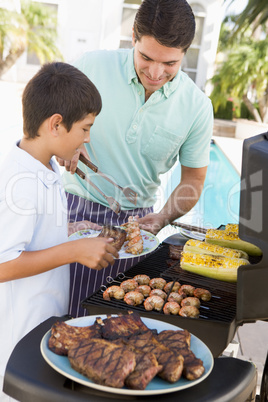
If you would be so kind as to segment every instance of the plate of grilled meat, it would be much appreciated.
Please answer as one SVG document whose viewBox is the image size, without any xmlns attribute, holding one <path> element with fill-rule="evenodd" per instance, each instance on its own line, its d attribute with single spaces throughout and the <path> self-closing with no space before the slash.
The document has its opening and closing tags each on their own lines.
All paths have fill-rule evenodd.
<svg viewBox="0 0 268 402">
<path fill-rule="evenodd" d="M 76 382 L 86 386 L 106 392 L 129 395 L 154 395 L 168 393 L 192 387 L 207 378 L 213 367 L 214 359 L 208 347 L 194 335 L 174 325 L 154 319 L 141 317 L 137 313 L 129 312 L 128 314 L 89 316 L 81 317 L 63 322 L 56 322 L 44 336 L 41 342 L 41 352 L 43 357 L 49 365 L 59 373 Z"/>
<path fill-rule="evenodd" d="M 114 240 L 112 244 L 119 252 L 119 259 L 133 258 L 135 256 L 142 256 L 147 254 L 151 252 L 157 248 L 159 244 L 158 238 L 151 233 L 139 229 L 138 232 L 128 232 L 125 228 L 113 226 L 105 225 L 102 230 L 97 231 L 92 229 L 81 230 L 72 234 L 69 238 L 71 240 L 76 240 L 80 239 L 84 237 L 100 237 L 113 238 Z"/>
</svg>

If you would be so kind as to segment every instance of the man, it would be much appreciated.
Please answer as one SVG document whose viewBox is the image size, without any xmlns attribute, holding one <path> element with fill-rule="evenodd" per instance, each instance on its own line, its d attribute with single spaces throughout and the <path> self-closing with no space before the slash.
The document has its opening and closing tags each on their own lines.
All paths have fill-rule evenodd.
<svg viewBox="0 0 268 402">
<path fill-rule="evenodd" d="M 123 206 L 120 215 L 113 214 L 104 198 L 75 174 L 65 173 L 64 178 L 71 220 L 76 221 L 88 220 L 100 224 L 107 223 L 119 225 L 125 222 L 130 215 L 138 215 L 141 228 L 156 234 L 166 225 L 190 211 L 201 195 L 209 161 L 209 146 L 212 133 L 213 117 L 211 102 L 186 74 L 181 71 L 181 65 L 185 54 L 192 42 L 195 32 L 195 20 L 190 5 L 184 0 L 144 0 L 137 13 L 133 29 L 133 49 L 121 49 L 113 51 L 98 51 L 86 53 L 76 62 L 76 66 L 86 74 L 95 84 L 102 96 L 103 108 L 95 123 L 91 133 L 91 142 L 78 152 L 71 162 L 65 162 L 66 169 L 74 173 L 76 168 L 80 152 L 86 156 L 106 174 L 123 187 L 129 187 L 138 193 L 138 197 L 136 207 L 114 186 L 88 169 L 87 174 L 94 183 L 107 195 L 113 196 Z M 81 300 L 89 295 L 103 283 L 108 275 L 115 276 L 127 268 L 129 260 L 118 260 L 112 269 L 106 269 L 99 273 L 84 269 L 76 265 L 73 269 L 71 293 L 71 315 L 81 314 L 73 304 L 75 299 Z M 159 213 L 153 213 L 156 192 L 160 184 L 160 175 L 168 171 L 174 165 L 178 158 L 181 164 L 181 180 Z M 85 171 L 86 167 L 79 162 L 79 166 Z"/>
</svg>

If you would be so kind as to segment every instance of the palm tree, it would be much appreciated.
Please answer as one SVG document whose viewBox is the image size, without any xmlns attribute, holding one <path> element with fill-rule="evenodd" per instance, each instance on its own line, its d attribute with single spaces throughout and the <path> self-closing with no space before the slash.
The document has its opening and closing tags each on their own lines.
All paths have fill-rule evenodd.
<svg viewBox="0 0 268 402">
<path fill-rule="evenodd" d="M 252 29 L 249 28 L 243 32 L 238 33 L 231 43 L 227 40 L 232 34 L 232 28 L 227 26 L 225 21 L 222 26 L 220 38 L 220 44 L 219 48 L 224 52 L 224 58 L 222 62 L 218 64 L 218 68 L 212 80 L 214 88 L 210 96 L 216 112 L 221 105 L 225 106 L 228 98 L 233 98 L 239 105 L 243 102 L 248 109 L 255 121 L 268 123 L 268 56 L 267 52 L 268 44 L 268 36 L 261 40 L 256 40 L 252 34 Z"/>
<path fill-rule="evenodd" d="M 21 13 L 19 13 L 0 8 L 0 77 L 10 69 L 16 62 L 21 55 L 27 50 L 36 54 L 41 64 L 47 61 L 52 61 L 56 59 L 62 60 L 62 56 L 56 45 L 57 34 L 56 23 L 56 16 L 51 7 L 45 6 L 39 3 L 25 0 L 21 3 Z"/>
<path fill-rule="evenodd" d="M 266 32 L 268 32 L 268 4 L 267 0 L 248 0 L 248 4 L 239 16 L 237 20 L 235 28 L 233 34 L 235 35 L 241 31 L 245 31 L 248 27 L 252 25 L 254 31 L 260 26 L 266 26 Z M 231 3 L 235 2 L 235 0 L 231 0 Z"/>
</svg>

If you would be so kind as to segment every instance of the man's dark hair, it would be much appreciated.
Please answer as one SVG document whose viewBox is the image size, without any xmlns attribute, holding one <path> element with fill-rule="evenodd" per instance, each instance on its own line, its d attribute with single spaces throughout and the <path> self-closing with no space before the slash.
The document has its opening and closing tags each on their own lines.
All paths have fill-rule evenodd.
<svg viewBox="0 0 268 402">
<path fill-rule="evenodd" d="M 135 40 L 139 41 L 142 36 L 151 36 L 162 45 L 168 47 L 181 48 L 185 53 L 193 41 L 195 33 L 195 18 L 191 8 L 186 0 L 144 0 L 141 5 L 136 15 L 134 23 L 134 32 Z"/>
<path fill-rule="evenodd" d="M 57 113 L 62 116 L 62 123 L 69 132 L 74 123 L 83 119 L 87 114 L 92 113 L 97 116 L 100 113 L 102 106 L 101 96 L 95 86 L 84 73 L 69 64 L 60 62 L 56 62 L 43 65 L 36 75 L 28 82 L 24 90 L 22 98 L 23 114 L 23 132 L 29 139 L 38 136 L 38 131 L 42 123 L 48 118 Z"/>
</svg>

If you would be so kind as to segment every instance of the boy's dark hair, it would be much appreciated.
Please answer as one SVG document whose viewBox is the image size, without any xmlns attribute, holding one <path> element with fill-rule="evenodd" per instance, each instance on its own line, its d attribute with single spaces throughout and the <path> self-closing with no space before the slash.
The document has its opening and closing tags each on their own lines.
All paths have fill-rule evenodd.
<svg viewBox="0 0 268 402">
<path fill-rule="evenodd" d="M 195 32 L 195 18 L 191 8 L 186 0 L 143 0 L 135 18 L 134 25 L 134 32 L 135 40 L 139 41 L 142 36 L 151 36 L 162 45 L 168 47 L 181 48 L 185 53 L 190 46 L 194 38 Z"/>
<path fill-rule="evenodd" d="M 23 132 L 29 138 L 34 138 L 39 135 L 38 131 L 42 123 L 48 118 L 57 113 L 63 117 L 62 123 L 69 132 L 74 123 L 83 119 L 87 114 L 92 113 L 97 116 L 100 113 L 102 106 L 101 96 L 95 86 L 84 73 L 69 64 L 60 62 L 56 62 L 43 65 L 36 75 L 28 82 L 24 90 L 22 98 L 23 114 Z"/>
</svg>

